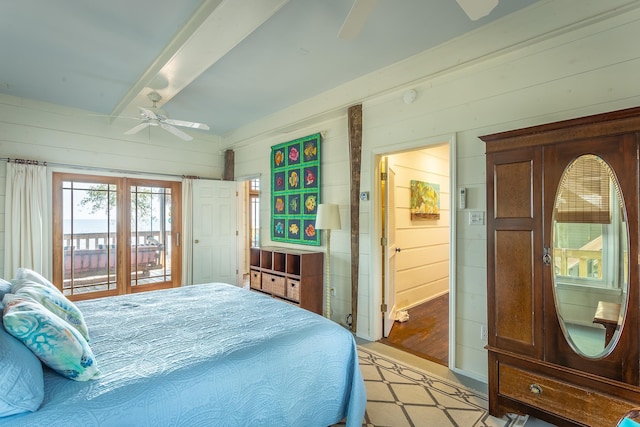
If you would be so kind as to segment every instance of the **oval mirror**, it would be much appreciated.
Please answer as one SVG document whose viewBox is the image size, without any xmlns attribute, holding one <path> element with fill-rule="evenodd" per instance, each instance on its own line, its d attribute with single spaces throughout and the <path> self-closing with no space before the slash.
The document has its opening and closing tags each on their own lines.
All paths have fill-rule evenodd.
<svg viewBox="0 0 640 427">
<path fill-rule="evenodd" d="M 582 155 L 570 163 L 563 173 L 556 195 L 552 219 L 551 241 L 553 246 L 553 283 L 555 302 L 560 324 L 567 340 L 576 352 L 587 358 L 599 358 L 609 353 L 615 345 L 620 334 L 626 311 L 629 268 L 629 245 L 626 215 L 618 181 L 608 164 L 596 155 Z"/>
</svg>

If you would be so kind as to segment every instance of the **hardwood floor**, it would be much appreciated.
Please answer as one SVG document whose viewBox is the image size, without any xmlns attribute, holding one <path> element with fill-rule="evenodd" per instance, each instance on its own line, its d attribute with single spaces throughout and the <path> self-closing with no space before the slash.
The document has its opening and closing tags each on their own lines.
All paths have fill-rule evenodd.
<svg viewBox="0 0 640 427">
<path fill-rule="evenodd" d="M 449 293 L 408 310 L 409 314 L 409 320 L 405 322 L 395 322 L 388 338 L 383 338 L 380 342 L 448 367 L 449 321 Z"/>
</svg>

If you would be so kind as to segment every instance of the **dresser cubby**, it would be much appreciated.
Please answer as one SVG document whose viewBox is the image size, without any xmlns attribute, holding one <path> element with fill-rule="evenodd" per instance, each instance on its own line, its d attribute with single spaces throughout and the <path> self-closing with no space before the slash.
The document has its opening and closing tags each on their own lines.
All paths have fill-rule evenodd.
<svg viewBox="0 0 640 427">
<path fill-rule="evenodd" d="M 323 282 L 324 253 L 320 252 L 298 250 L 275 247 L 252 247 L 250 251 L 250 288 L 255 291 L 260 292 L 296 305 L 321 315 L 323 304 Z"/>
</svg>

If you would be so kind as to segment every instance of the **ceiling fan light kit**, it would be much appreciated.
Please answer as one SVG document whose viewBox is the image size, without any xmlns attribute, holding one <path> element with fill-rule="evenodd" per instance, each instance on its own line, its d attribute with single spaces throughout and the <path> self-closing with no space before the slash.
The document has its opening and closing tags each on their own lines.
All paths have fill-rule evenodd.
<svg viewBox="0 0 640 427">
<path fill-rule="evenodd" d="M 158 126 L 176 136 L 186 141 L 190 141 L 194 138 L 176 127 L 176 126 L 194 129 L 209 130 L 210 128 L 207 124 L 181 120 L 170 119 L 165 111 L 157 107 L 157 103 L 162 99 L 161 95 L 156 91 L 152 91 L 147 96 L 152 103 L 152 107 L 139 107 L 142 123 L 135 126 L 124 133 L 128 135 L 134 134 L 150 126 Z"/>
<path fill-rule="evenodd" d="M 459 5 L 473 22 L 483 17 L 488 15 L 498 4 L 500 0 L 456 0 Z"/>
</svg>

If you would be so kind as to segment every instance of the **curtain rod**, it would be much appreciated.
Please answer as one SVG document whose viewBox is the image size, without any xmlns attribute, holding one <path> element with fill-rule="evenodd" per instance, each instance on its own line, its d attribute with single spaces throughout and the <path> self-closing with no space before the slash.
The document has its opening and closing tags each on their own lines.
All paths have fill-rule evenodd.
<svg viewBox="0 0 640 427">
<path fill-rule="evenodd" d="M 42 162 L 36 160 L 32 160 L 4 158 L 0 158 L 0 161 L 5 161 L 9 162 L 14 161 L 14 163 L 39 165 L 40 163 L 44 166 L 61 167 L 90 171 L 96 171 L 116 173 L 126 174 L 147 175 L 151 175 L 169 177 L 187 179 L 222 180 L 218 178 L 214 178 L 202 177 L 194 175 L 182 175 L 163 173 L 138 171 L 122 169 L 116 169 L 69 164 L 50 162 Z"/>
</svg>

